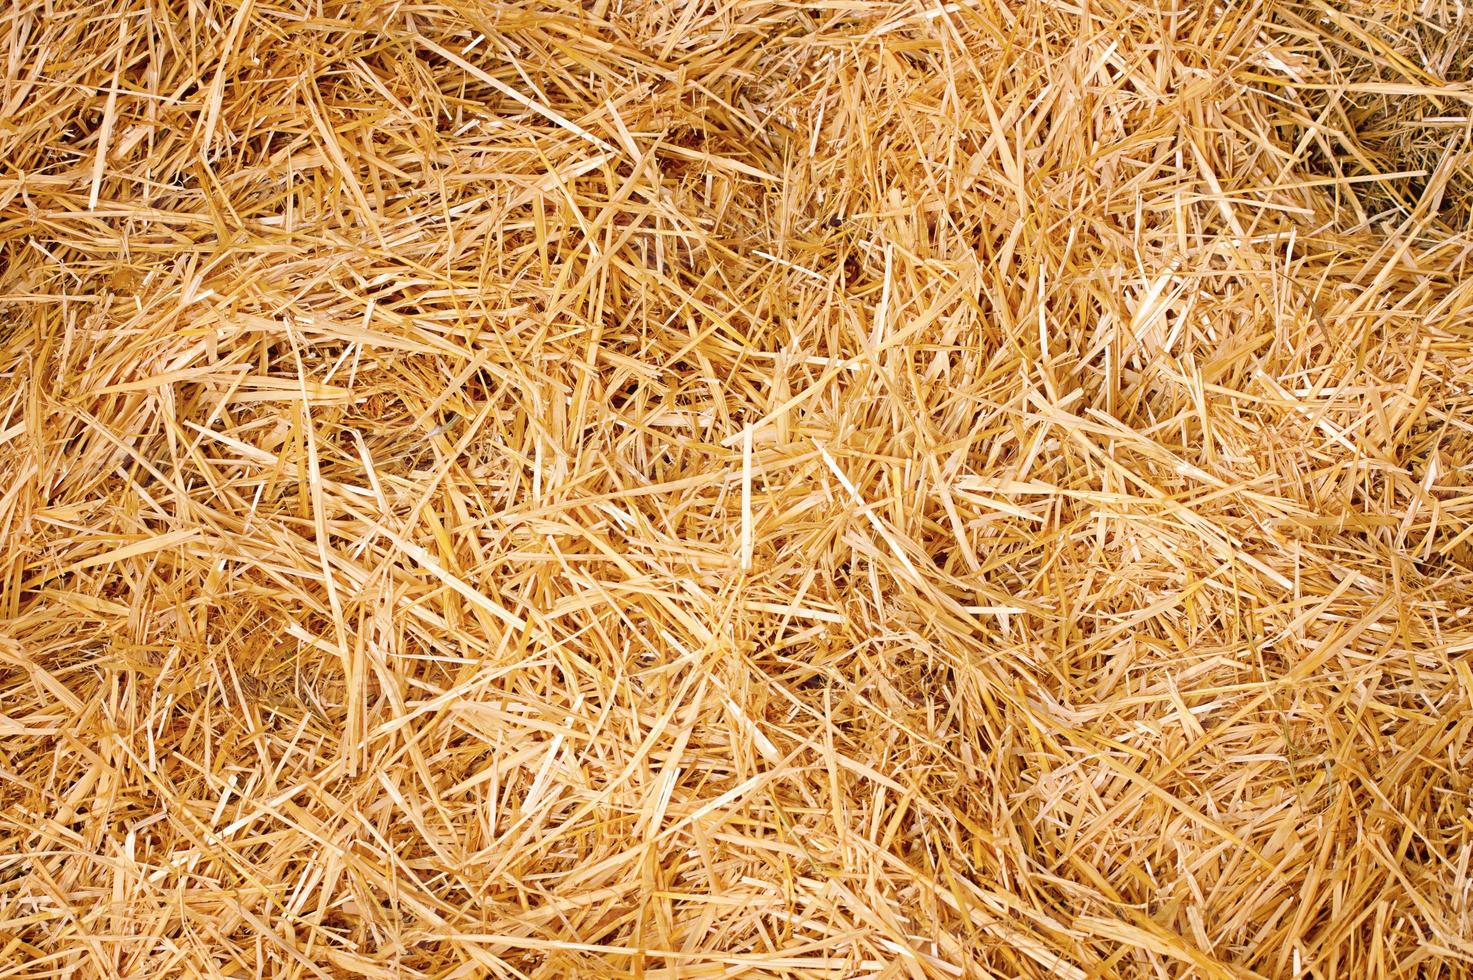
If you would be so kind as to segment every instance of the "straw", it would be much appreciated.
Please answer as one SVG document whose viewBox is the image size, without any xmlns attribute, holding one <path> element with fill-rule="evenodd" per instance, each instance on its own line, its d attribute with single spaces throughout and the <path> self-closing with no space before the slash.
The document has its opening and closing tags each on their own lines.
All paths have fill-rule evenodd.
<svg viewBox="0 0 1473 980">
<path fill-rule="evenodd" d="M 1256 0 L 1227 4 L 1029 1 L 346 3 L 335 0 L 18 0 L 0 11 L 0 977 L 771 978 L 1454 977 L 1473 973 L 1473 239 L 1473 22 L 1453 0 Z"/>
</svg>

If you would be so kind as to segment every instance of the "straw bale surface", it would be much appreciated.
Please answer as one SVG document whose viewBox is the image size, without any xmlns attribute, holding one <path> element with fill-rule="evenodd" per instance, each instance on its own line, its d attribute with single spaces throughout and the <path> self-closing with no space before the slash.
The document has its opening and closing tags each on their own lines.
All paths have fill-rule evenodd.
<svg viewBox="0 0 1473 980">
<path fill-rule="evenodd" d="M 286 0 L 11 0 L 0 7 L 0 977 L 1048 977 L 1455 977 L 1473 972 L 1473 276 L 1473 25 L 1455 0 L 957 0 L 538 0 L 530 3 Z"/>
</svg>

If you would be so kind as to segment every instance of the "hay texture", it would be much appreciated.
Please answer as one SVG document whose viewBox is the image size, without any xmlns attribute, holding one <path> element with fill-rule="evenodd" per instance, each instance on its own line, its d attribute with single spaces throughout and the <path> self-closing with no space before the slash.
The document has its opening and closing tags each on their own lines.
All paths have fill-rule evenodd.
<svg viewBox="0 0 1473 980">
<path fill-rule="evenodd" d="M 532 3 L 297 0 L 8 0 L 0 8 L 0 977 L 769 978 L 1457 977 L 1473 972 L 1473 333 L 1472 24 L 1456 0 L 1065 0 L 540 0 Z"/>
</svg>

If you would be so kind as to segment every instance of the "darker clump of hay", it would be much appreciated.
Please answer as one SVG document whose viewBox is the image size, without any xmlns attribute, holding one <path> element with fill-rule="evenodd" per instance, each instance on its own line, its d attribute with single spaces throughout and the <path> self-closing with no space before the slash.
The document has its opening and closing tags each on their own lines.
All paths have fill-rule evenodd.
<svg viewBox="0 0 1473 980">
<path fill-rule="evenodd" d="M 1304 65 L 1312 65 L 1312 88 L 1289 87 L 1290 96 L 1300 100 L 1295 112 L 1298 122 L 1287 129 L 1291 142 L 1303 142 L 1308 171 L 1344 184 L 1341 203 L 1365 221 L 1402 220 L 1420 209 L 1449 228 L 1465 231 L 1473 227 L 1473 137 L 1468 111 L 1473 94 L 1473 22 L 1458 4 L 1434 4 L 1411 7 L 1396 4 L 1340 3 L 1296 8 L 1301 15 L 1286 18 Z"/>
</svg>

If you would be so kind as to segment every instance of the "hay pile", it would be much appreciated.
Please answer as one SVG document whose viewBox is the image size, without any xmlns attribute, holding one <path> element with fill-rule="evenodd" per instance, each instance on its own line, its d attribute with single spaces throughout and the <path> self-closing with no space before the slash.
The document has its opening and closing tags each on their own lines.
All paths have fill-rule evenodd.
<svg viewBox="0 0 1473 980">
<path fill-rule="evenodd" d="M 1148 4 L 1130 0 L 410 2 L 309 0 L 15 0 L 0 17 L 0 977 L 1465 977 L 1473 967 L 1473 328 L 1470 25 L 1455 0 Z"/>
</svg>

